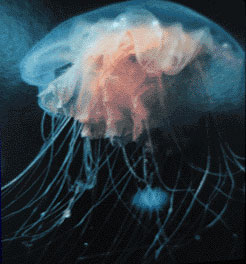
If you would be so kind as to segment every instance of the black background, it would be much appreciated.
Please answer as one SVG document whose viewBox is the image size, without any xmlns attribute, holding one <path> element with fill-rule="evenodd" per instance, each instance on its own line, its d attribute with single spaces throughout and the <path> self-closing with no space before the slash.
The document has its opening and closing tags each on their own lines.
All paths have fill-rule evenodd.
<svg viewBox="0 0 246 264">
<path fill-rule="evenodd" d="M 40 125 L 42 114 L 42 110 L 37 106 L 36 97 L 37 92 L 34 87 L 30 87 L 23 83 L 21 86 L 17 87 L 13 93 L 9 95 L 8 100 L 3 102 L 5 107 L 1 114 L 1 123 L 2 127 L 1 131 L 2 141 L 2 183 L 6 182 L 22 171 L 37 153 L 42 143 L 40 132 Z M 245 5 L 244 1 L 237 0 L 233 1 L 207 0 L 180 1 L 175 2 L 183 4 L 212 19 L 232 34 L 242 47 L 245 47 Z M 104 6 L 118 1 L 107 1 L 61 0 L 40 0 L 46 8 L 49 9 L 54 16 L 53 20 L 55 25 L 75 15 Z M 197 264 L 199 261 L 217 259 L 219 253 L 222 257 L 226 252 L 230 238 L 226 241 L 220 241 L 219 237 L 219 233 L 215 233 L 208 238 L 204 240 L 198 246 L 197 243 L 192 244 L 182 252 L 185 263 L 192 261 Z M 233 205 L 229 212 L 228 219 L 233 222 L 240 236 L 240 242 L 237 246 L 235 257 L 241 259 L 244 255 L 244 231 L 243 227 L 244 220 L 242 211 L 244 208 Z M 21 248 L 16 249 L 12 248 L 4 252 L 9 260 L 2 262 L 7 264 L 18 263 L 36 263 L 35 257 L 35 253 L 32 253 L 29 258 L 25 253 L 23 257 L 18 258 L 17 254 L 20 254 Z M 59 263 L 59 252 L 53 257 L 52 248 L 46 253 L 51 255 L 39 261 L 41 263 Z M 101 263 L 94 260 L 88 260 L 80 263 Z M 8 88 L 5 83 L 0 83 L 2 88 Z M 10 255 L 17 257 L 11 260 Z M 72 257 L 70 262 L 64 262 L 73 264 Z M 188 256 L 190 251 L 192 256 Z M 53 262 L 48 262 L 51 258 Z M 142 262 L 134 262 L 137 264 Z"/>
</svg>

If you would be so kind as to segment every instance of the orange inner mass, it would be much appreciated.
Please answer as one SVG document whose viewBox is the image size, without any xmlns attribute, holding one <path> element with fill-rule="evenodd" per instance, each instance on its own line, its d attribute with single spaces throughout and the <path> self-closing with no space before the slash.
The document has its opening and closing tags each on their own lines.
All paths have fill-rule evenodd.
<svg viewBox="0 0 246 264">
<path fill-rule="evenodd" d="M 82 93 L 77 101 L 77 105 L 73 115 L 78 120 L 84 124 L 82 136 L 88 136 L 92 138 L 108 137 L 110 138 L 131 135 L 134 142 L 145 129 L 151 128 L 150 122 L 157 113 L 153 109 L 152 105 L 157 104 L 160 106 L 158 111 L 165 111 L 164 106 L 164 88 L 161 80 L 162 72 L 172 75 L 179 72 L 196 56 L 199 51 L 199 46 L 197 41 L 195 41 L 179 27 L 176 31 L 172 28 L 166 29 L 161 29 L 157 35 L 156 28 L 143 27 L 132 28 L 125 33 L 124 36 L 114 33 L 109 34 L 103 38 L 99 39 L 89 52 L 90 55 L 86 57 L 83 63 L 87 66 L 84 72 L 84 76 L 87 81 L 82 85 L 81 90 L 86 89 L 90 92 L 91 96 L 88 107 L 84 108 L 81 102 Z M 180 57 L 177 60 L 175 53 Z"/>
<path fill-rule="evenodd" d="M 150 89 L 154 96 L 158 97 L 158 93 L 161 89 L 161 73 L 153 74 L 148 74 L 138 62 L 135 54 L 134 43 L 127 38 L 127 43 L 122 41 L 119 46 L 114 52 L 105 54 L 98 56 L 91 56 L 89 60 L 96 72 L 95 76 L 90 83 L 90 89 L 92 96 L 88 109 L 88 114 L 86 120 L 79 120 L 85 124 L 81 135 L 92 137 L 90 138 L 108 137 L 132 135 L 132 140 L 136 140 L 139 136 L 148 126 L 148 120 L 150 116 L 150 111 L 142 99 L 144 93 Z M 148 79 L 155 79 L 155 82 L 148 82 Z"/>
</svg>

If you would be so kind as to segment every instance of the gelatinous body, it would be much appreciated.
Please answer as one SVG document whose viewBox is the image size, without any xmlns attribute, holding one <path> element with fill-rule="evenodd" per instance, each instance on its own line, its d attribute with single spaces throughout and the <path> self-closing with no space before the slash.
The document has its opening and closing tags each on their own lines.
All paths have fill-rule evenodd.
<svg viewBox="0 0 246 264">
<path fill-rule="evenodd" d="M 184 10 L 174 4 L 169 3 L 146 1 L 135 1 L 102 9 L 101 17 L 99 11 L 94 11 L 71 19 L 63 23 L 52 31 L 46 38 L 36 45 L 23 61 L 21 67 L 22 76 L 25 81 L 39 87 L 39 105 L 50 114 L 59 114 L 72 117 L 84 125 L 82 136 L 87 136 L 91 138 L 131 136 L 134 141 L 146 130 L 164 126 L 164 122 L 179 104 L 187 105 L 207 111 L 226 103 L 231 104 L 239 104 L 243 93 L 241 85 L 243 70 L 242 52 L 237 44 L 222 29 L 196 14 L 190 11 L 183 15 Z M 60 76 L 56 76 L 57 70 L 67 65 L 71 65 Z M 174 14 L 170 20 L 170 13 Z"/>
<path fill-rule="evenodd" d="M 132 201 L 132 204 L 139 209 L 144 211 L 151 212 L 158 211 L 162 209 L 163 207 L 167 202 L 167 194 L 160 189 L 147 187 L 147 188 L 143 190 L 139 190 L 135 195 Z"/>
<path fill-rule="evenodd" d="M 178 257 L 177 250 L 191 241 L 199 242 L 211 231 L 221 226 L 233 240 L 232 244 L 237 245 L 239 238 L 225 219 L 232 200 L 242 202 L 245 191 L 244 183 L 245 161 L 243 147 L 243 127 L 241 122 L 234 131 L 230 126 L 229 115 L 234 112 L 233 118 L 241 118 L 244 105 L 244 51 L 234 39 L 218 25 L 184 6 L 165 1 L 130 1 L 112 5 L 73 17 L 57 26 L 29 51 L 20 64 L 21 77 L 27 84 L 38 87 L 38 102 L 44 113 L 41 124 L 41 133 L 44 143 L 36 157 L 19 175 L 4 185 L 2 189 L 4 199 L 3 222 L 9 224 L 13 219 L 19 222 L 17 227 L 3 238 L 4 243 L 10 244 L 17 239 L 30 250 L 32 246 L 41 263 L 49 263 L 52 253 L 59 255 L 59 263 L 85 263 L 89 261 L 97 263 L 173 263 L 176 258 L 183 261 L 183 255 Z M 45 241 L 44 251 L 40 253 L 39 240 Z M 52 243 L 56 245 L 57 252 L 53 251 Z M 78 248 L 71 254 L 73 246 Z"/>
</svg>

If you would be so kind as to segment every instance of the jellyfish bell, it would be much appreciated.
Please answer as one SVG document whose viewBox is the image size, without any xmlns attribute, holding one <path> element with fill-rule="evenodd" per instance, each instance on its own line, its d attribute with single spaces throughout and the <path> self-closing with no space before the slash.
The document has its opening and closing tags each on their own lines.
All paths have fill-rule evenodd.
<svg viewBox="0 0 246 264">
<path fill-rule="evenodd" d="M 172 126 L 193 125 L 203 114 L 220 112 L 223 107 L 228 112 L 243 105 L 244 85 L 244 52 L 233 38 L 220 27 L 211 21 L 183 6 L 165 1 L 130 1 L 98 9 L 69 19 L 55 28 L 29 51 L 20 64 L 21 78 L 27 83 L 38 88 L 38 104 L 51 118 L 50 136 L 44 137 L 44 120 L 41 126 L 44 144 L 37 156 L 24 171 L 1 189 L 9 196 L 19 186 L 21 190 L 13 201 L 6 206 L 7 210 L 34 189 L 34 185 L 41 181 L 41 187 L 25 206 L 7 215 L 5 220 L 15 216 L 31 208 L 36 208 L 9 240 L 26 237 L 35 241 L 46 236 L 56 228 L 73 216 L 74 208 L 87 192 L 92 192 L 101 180 L 106 181 L 88 210 L 84 210 L 76 227 L 85 225 L 82 236 L 86 231 L 86 220 L 113 192 L 121 202 L 129 215 L 141 224 L 142 219 L 134 211 L 153 213 L 152 224 L 156 219 L 157 233 L 153 232 L 153 241 L 147 251 L 148 253 L 159 244 L 158 253 L 171 241 L 178 246 L 180 241 L 186 238 L 187 233 L 202 233 L 202 225 L 194 224 L 193 219 L 203 219 L 204 227 L 211 227 L 220 221 L 228 229 L 223 220 L 224 213 L 236 187 L 235 181 L 239 173 L 245 170 L 243 159 L 219 141 L 221 153 L 218 164 L 212 166 L 210 146 L 202 168 L 189 163 L 189 171 L 182 172 L 183 157 L 181 152 L 180 165 L 175 156 L 170 162 L 168 153 L 153 151 L 153 145 L 162 148 L 164 139 L 159 133 L 167 134 Z M 101 145 L 101 138 L 113 142 L 115 138 L 120 140 L 116 146 Z M 219 195 L 223 196 L 222 209 L 213 205 Z M 58 163 L 59 154 L 67 142 L 68 146 L 62 160 Z M 38 176 L 37 170 L 43 160 L 48 162 Z M 237 168 L 236 173 L 230 169 L 229 161 Z M 55 163 L 56 172 L 51 174 L 51 166 Z M 25 180 L 29 183 L 28 188 L 23 191 Z M 62 138 L 62 133 L 69 124 L 71 125 Z M 83 203 L 81 211 L 89 205 Z M 116 164 L 120 164 L 119 173 L 116 169 Z M 144 225 L 138 225 L 146 231 L 151 225 L 147 229 Z M 46 209 L 43 203 L 50 201 Z M 61 136 L 58 146 L 54 144 Z M 197 145 L 201 146 L 202 136 Z M 48 161 L 44 159 L 45 155 L 49 156 Z M 204 197 L 200 196 L 201 191 L 205 193 Z M 104 177 L 97 177 L 101 172 Z"/>
<path fill-rule="evenodd" d="M 219 27 L 198 14 L 169 2 L 131 1 L 122 4 L 110 6 L 81 15 L 64 22 L 53 30 L 30 51 L 21 63 L 21 71 L 22 77 L 26 82 L 39 87 L 39 104 L 46 111 L 52 115 L 60 114 L 74 118 L 84 125 L 81 135 L 93 138 L 130 136 L 134 142 L 147 129 L 165 126 L 165 121 L 171 114 L 175 104 L 194 104 L 194 107 L 204 107 L 203 111 L 207 111 L 222 104 L 226 101 L 235 105 L 242 96 L 241 78 L 242 74 L 242 51 L 236 42 L 225 32 Z M 179 78 L 180 74 L 191 67 L 190 75 Z M 56 77 L 56 71 L 60 68 L 65 68 L 70 65 L 60 76 Z M 107 17 L 109 9 L 114 11 L 114 16 Z M 222 88 L 222 82 L 227 84 L 229 80 L 230 85 Z M 189 84 L 183 82 L 188 78 L 192 79 Z M 169 86 L 169 78 L 174 83 Z M 225 97 L 228 90 L 231 96 Z M 185 92 L 184 97 L 180 96 L 181 92 Z M 229 71 L 233 78 L 228 78 Z M 172 86 L 178 87 L 175 91 Z"/>
</svg>

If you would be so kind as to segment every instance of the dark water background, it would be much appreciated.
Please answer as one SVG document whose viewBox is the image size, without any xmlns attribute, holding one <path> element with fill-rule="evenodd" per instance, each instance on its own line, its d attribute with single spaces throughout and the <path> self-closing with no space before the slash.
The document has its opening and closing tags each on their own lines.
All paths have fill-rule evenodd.
<svg viewBox="0 0 246 264">
<path fill-rule="evenodd" d="M 38 107 L 36 98 L 37 92 L 35 88 L 22 83 L 17 86 L 11 87 L 0 77 L 0 85 L 2 91 L 6 91 L 0 99 L 1 144 L 2 146 L 2 184 L 7 182 L 23 170 L 38 152 L 42 142 L 40 131 L 40 124 L 42 116 L 42 110 Z M 82 243 L 78 238 L 78 230 L 71 235 L 67 230 L 73 226 L 80 214 L 79 206 L 84 206 L 79 203 L 74 210 L 73 219 L 69 220 L 55 235 L 50 236 L 48 240 L 41 240 L 39 244 L 30 248 L 22 244 L 13 243 L 13 246 L 4 249 L 3 259 L 3 263 L 9 264 L 26 263 L 34 264 L 39 263 L 74 263 L 81 250 L 77 243 Z M 175 2 L 183 4 L 212 19 L 232 34 L 242 47 L 245 47 L 245 5 L 243 1 L 214 1 L 210 0 L 204 1 L 191 0 L 191 1 L 180 0 Z M 184 263 L 196 263 L 206 261 L 225 260 L 230 257 L 228 253 L 231 249 L 231 234 L 227 233 L 223 228 L 219 227 L 213 229 L 208 235 L 204 235 L 201 241 L 193 241 L 187 246 L 177 251 L 178 260 Z M 52 20 L 55 25 L 73 16 L 114 2 L 116 1 L 41 0 L 42 4 L 47 8 L 52 15 Z M 232 202 L 225 217 L 233 231 L 239 235 L 239 239 L 234 252 L 231 256 L 236 259 L 241 259 L 245 257 L 244 214 L 244 208 L 242 204 Z M 241 124 L 234 120 L 240 115 L 236 114 L 224 116 L 226 121 L 221 120 L 223 128 L 231 139 L 233 145 L 242 153 L 242 144 L 244 144 L 244 137 L 238 137 L 238 129 L 242 129 Z M 105 204 L 102 211 L 98 210 L 90 224 L 92 228 L 100 223 L 100 219 L 106 217 L 108 211 L 115 203 L 112 197 L 112 200 Z M 95 252 L 91 251 L 89 255 L 93 255 L 97 252 L 103 251 L 105 245 L 109 243 L 114 237 L 114 232 L 105 232 L 105 236 L 105 241 L 99 241 Z M 121 219 L 120 215 L 122 212 L 119 205 L 118 213 L 113 220 L 115 227 L 108 225 L 107 228 L 111 228 L 117 230 L 116 226 L 120 227 Z M 128 262 L 117 262 L 122 264 L 129 263 L 142 263 L 138 256 L 142 255 L 141 250 L 135 253 L 135 257 L 128 259 Z M 84 260 L 77 263 L 102 263 L 102 258 L 93 258 Z M 134 232 L 134 224 L 124 235 L 124 240 L 128 240 Z M 97 234 L 97 230 L 91 228 L 87 235 L 90 238 Z M 109 263 L 114 264 L 115 258 L 108 259 L 105 263 Z M 168 263 L 169 260 L 163 260 L 159 263 Z M 62 246 L 59 245 L 68 238 L 66 243 Z M 45 253 L 42 252 L 43 247 L 47 247 Z M 198 139 L 194 135 L 194 140 Z M 7 229 L 11 229 L 11 224 Z M 195 152 L 190 155 L 196 155 Z M 233 150 L 237 153 L 237 149 Z M 49 246 L 46 245 L 50 242 Z"/>
</svg>

